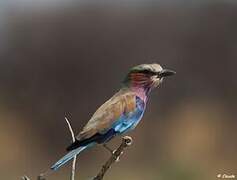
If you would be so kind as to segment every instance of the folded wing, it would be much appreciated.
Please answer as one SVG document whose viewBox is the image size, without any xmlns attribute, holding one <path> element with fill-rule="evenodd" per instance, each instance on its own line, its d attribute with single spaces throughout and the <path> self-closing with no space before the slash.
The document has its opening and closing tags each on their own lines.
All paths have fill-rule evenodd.
<svg viewBox="0 0 237 180">
<path fill-rule="evenodd" d="M 79 146 L 84 145 L 93 141 L 96 141 L 99 137 L 100 135 L 107 134 L 109 135 L 113 133 L 113 129 L 111 129 L 112 124 L 116 122 L 120 117 L 134 111 L 136 107 L 136 94 L 126 89 L 122 89 L 117 93 L 116 93 L 112 98 L 107 101 L 96 111 L 88 122 L 84 127 L 82 131 L 78 134 L 76 138 L 77 140 L 73 146 L 73 144 L 67 148 L 67 150 L 71 150 Z"/>
<path fill-rule="evenodd" d="M 130 91 L 125 91 L 127 90 L 122 89 L 100 107 L 94 114 L 77 137 L 77 140 L 82 140 L 90 137 L 97 133 L 105 133 L 111 126 L 121 115 L 126 114 L 135 110 L 136 106 L 136 101 L 135 94 Z"/>
</svg>

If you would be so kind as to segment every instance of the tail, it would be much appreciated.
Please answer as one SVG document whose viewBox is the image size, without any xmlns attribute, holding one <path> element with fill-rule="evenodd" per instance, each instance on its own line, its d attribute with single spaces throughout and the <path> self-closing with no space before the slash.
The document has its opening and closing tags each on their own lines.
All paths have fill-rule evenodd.
<svg viewBox="0 0 237 180">
<path fill-rule="evenodd" d="M 73 150 L 69 152 L 59 160 L 52 166 L 51 165 L 51 170 L 54 170 L 55 171 L 63 165 L 72 159 L 73 159 L 74 156 L 77 155 L 90 146 L 88 145 L 86 146 L 78 147 L 78 148 Z"/>
</svg>

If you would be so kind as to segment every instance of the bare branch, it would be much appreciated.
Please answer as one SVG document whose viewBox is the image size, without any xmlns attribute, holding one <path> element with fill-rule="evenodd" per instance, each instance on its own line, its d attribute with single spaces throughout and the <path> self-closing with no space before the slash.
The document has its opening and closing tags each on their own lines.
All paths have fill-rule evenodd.
<svg viewBox="0 0 237 180">
<path fill-rule="evenodd" d="M 105 174 L 114 162 L 118 161 L 118 160 L 122 154 L 124 149 L 125 148 L 131 145 L 132 143 L 132 138 L 128 136 L 126 136 L 122 138 L 122 141 L 119 147 L 115 150 L 114 151 L 112 155 L 111 156 L 102 167 L 100 171 L 97 175 L 97 176 L 92 179 L 94 180 L 102 180 Z"/>
<path fill-rule="evenodd" d="M 66 116 L 65 119 L 67 123 L 69 129 L 71 133 L 72 141 L 75 142 L 75 136 L 72 128 L 69 121 L 68 120 Z"/>
<path fill-rule="evenodd" d="M 71 174 L 70 179 L 70 180 L 74 180 L 75 179 L 75 175 L 76 161 L 76 154 L 73 159 L 72 166 Z M 70 123 L 66 117 L 65 118 L 66 122 L 68 126 L 69 130 L 71 134 L 72 140 L 72 142 L 75 142 L 75 136 L 72 128 Z M 48 174 L 48 172 L 41 174 L 37 177 L 37 180 L 47 180 L 43 177 L 47 174 Z M 30 180 L 30 178 L 26 176 L 24 176 L 20 178 L 22 179 L 20 180 Z"/>
<path fill-rule="evenodd" d="M 26 176 L 24 176 L 20 178 L 22 179 L 20 180 L 30 180 L 30 178 Z M 47 179 L 43 178 L 40 174 L 37 178 L 37 180 L 45 180 Z"/>
<path fill-rule="evenodd" d="M 73 159 L 72 166 L 71 175 L 70 179 L 73 180 L 75 179 L 75 175 L 76 161 L 76 154 Z M 72 142 L 75 142 L 75 136 L 72 128 L 70 124 L 70 123 L 66 117 L 65 118 L 65 119 L 69 128 L 70 132 L 71 132 Z"/>
<path fill-rule="evenodd" d="M 111 156 L 110 157 L 105 163 L 102 167 L 100 171 L 97 175 L 97 176 L 92 179 L 94 180 L 103 180 L 104 176 L 108 170 L 112 165 L 114 163 L 118 161 L 120 157 L 123 153 L 124 149 L 128 147 L 132 144 L 132 138 L 128 136 L 126 136 L 122 138 L 122 141 L 120 145 L 117 149 L 113 151 Z M 74 180 L 75 178 L 76 157 L 76 154 L 73 159 L 72 166 L 71 175 L 70 180 Z M 66 117 L 65 118 L 66 121 L 71 134 L 72 140 L 74 143 L 75 141 L 75 136 L 72 128 L 70 124 L 70 123 Z M 46 180 L 44 177 L 45 174 L 42 174 L 38 176 L 37 180 Z M 31 179 L 26 176 L 24 176 L 20 178 L 22 179 L 20 180 L 29 180 Z"/>
<path fill-rule="evenodd" d="M 21 180 L 30 180 L 27 176 L 23 176 L 22 178 L 21 176 Z"/>
</svg>

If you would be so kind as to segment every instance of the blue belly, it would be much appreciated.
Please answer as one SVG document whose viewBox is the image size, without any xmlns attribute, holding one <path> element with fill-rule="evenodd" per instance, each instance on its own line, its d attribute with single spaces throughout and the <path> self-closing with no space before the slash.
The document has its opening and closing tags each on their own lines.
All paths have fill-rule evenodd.
<svg viewBox="0 0 237 180">
<path fill-rule="evenodd" d="M 145 103 L 138 97 L 136 97 L 136 107 L 135 111 L 125 114 L 122 115 L 112 126 L 116 133 L 121 134 L 131 130 L 135 128 L 142 118 L 144 113 L 145 107 Z"/>
<path fill-rule="evenodd" d="M 104 133 L 97 133 L 88 139 L 83 140 L 78 143 L 80 147 L 88 144 L 92 142 L 103 143 L 107 142 L 112 139 L 116 135 L 125 133 L 135 128 L 141 119 L 144 113 L 145 107 L 145 103 L 138 97 L 136 97 L 136 109 L 132 112 L 124 114 L 112 124 L 111 128 L 109 129 Z"/>
</svg>

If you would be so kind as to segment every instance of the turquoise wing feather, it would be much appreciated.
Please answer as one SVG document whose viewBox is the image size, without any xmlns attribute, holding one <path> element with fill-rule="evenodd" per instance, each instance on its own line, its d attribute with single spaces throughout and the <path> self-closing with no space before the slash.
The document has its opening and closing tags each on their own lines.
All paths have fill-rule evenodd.
<svg viewBox="0 0 237 180">
<path fill-rule="evenodd" d="M 119 134 L 121 134 L 134 129 L 140 121 L 144 113 L 145 107 L 145 103 L 138 97 L 136 97 L 136 106 L 135 110 L 129 113 L 125 114 L 122 115 L 112 126 L 113 129 Z"/>
</svg>

